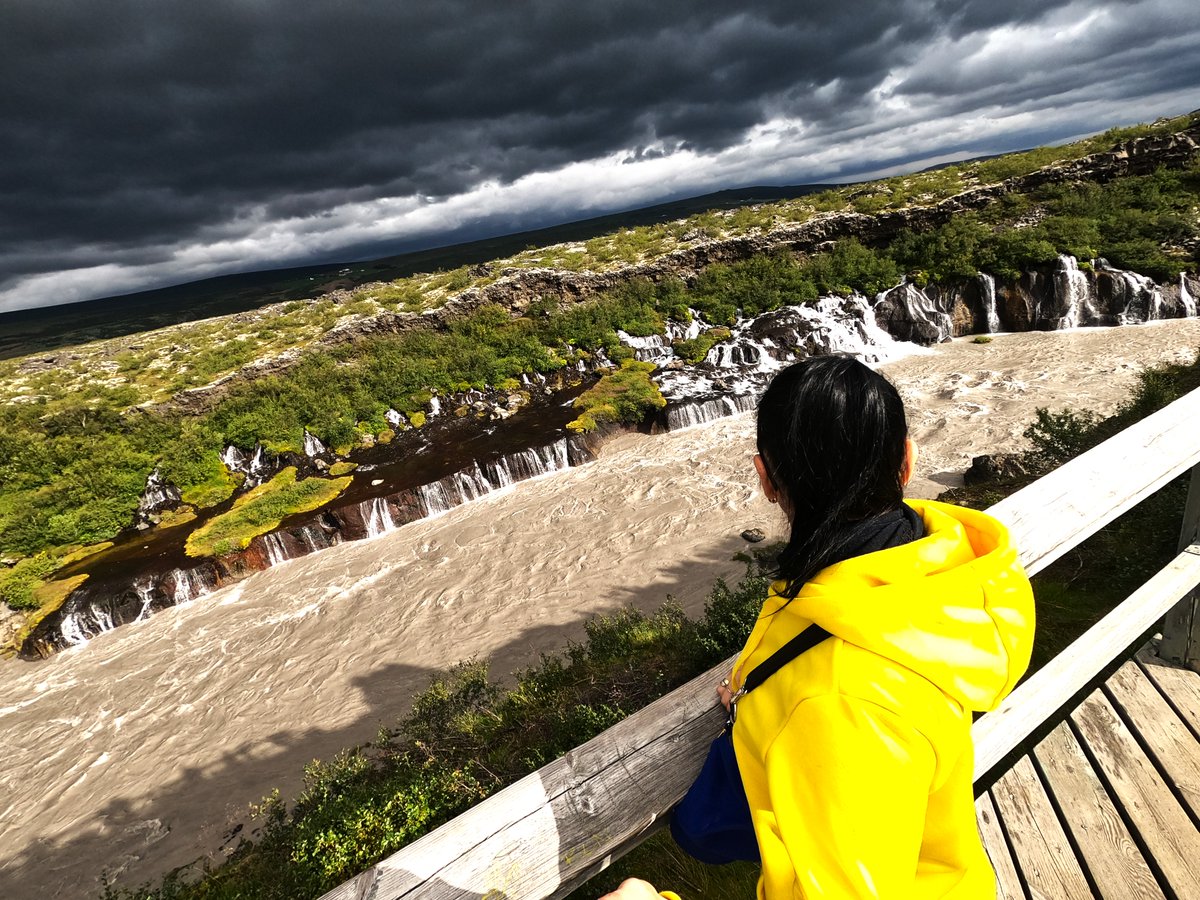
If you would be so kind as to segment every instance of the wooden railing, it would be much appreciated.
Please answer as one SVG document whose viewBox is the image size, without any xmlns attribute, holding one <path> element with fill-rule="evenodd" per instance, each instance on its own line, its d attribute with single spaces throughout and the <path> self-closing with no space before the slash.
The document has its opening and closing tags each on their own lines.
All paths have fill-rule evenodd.
<svg viewBox="0 0 1200 900">
<path fill-rule="evenodd" d="M 326 894 L 321 900 L 525 900 L 561 897 L 655 831 L 692 781 L 724 718 L 714 702 L 714 686 L 731 669 L 731 660 L 698 677 L 557 760 L 517 782 Z M 1200 393 L 1198 389 L 992 507 L 990 512 L 1008 524 L 1026 570 L 1032 575 L 1187 470 L 1193 470 L 1178 556 L 1109 615 L 1014 691 L 999 709 L 982 717 L 974 726 L 977 780 L 999 764 L 1095 681 L 1101 671 L 1135 645 L 1166 616 L 1160 654 L 1200 667 L 1200 506 Z"/>
</svg>

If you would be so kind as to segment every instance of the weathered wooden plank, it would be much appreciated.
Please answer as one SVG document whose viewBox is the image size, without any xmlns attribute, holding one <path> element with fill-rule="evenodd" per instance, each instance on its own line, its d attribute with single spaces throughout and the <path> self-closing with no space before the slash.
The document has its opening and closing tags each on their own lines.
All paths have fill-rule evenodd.
<svg viewBox="0 0 1200 900">
<path fill-rule="evenodd" d="M 977 822 L 984 845 L 996 874 L 997 900 L 1027 900 L 1027 895 L 1024 890 L 991 797 L 987 792 L 976 799 Z"/>
<path fill-rule="evenodd" d="M 1067 828 L 1100 895 L 1107 900 L 1146 900 L 1165 897 L 1155 878 L 1115 807 L 1067 724 L 1062 722 L 1035 749 L 1034 754 L 1048 789 L 1060 809 Z"/>
<path fill-rule="evenodd" d="M 1178 897 L 1200 897 L 1200 833 L 1102 692 L 1097 689 L 1076 709 L 1071 718 L 1079 729 L 1082 742 L 1095 761 L 1102 776 L 1121 806 L 1154 864 Z"/>
<path fill-rule="evenodd" d="M 993 785 L 992 796 L 1011 840 L 1014 856 L 1032 900 L 1075 900 L 1094 896 L 1030 759 L 1022 758 Z"/>
<path fill-rule="evenodd" d="M 976 747 L 975 777 L 979 778 L 1015 749 L 1030 734 L 1094 681 L 1098 670 L 1122 653 L 1137 636 L 1146 632 L 1183 596 L 1200 582 L 1200 551 L 1195 545 L 1178 556 L 1115 609 L 1015 690 L 999 707 L 976 722 L 972 732 Z"/>
<path fill-rule="evenodd" d="M 1195 668 L 1200 668 L 1200 591 L 1195 591 L 1177 605 L 1166 618 L 1163 628 L 1163 639 L 1159 651 L 1163 658 Z M 1179 544 L 1180 550 L 1200 540 L 1200 464 L 1192 470 L 1180 533 Z"/>
<path fill-rule="evenodd" d="M 717 706 L 715 686 L 730 671 L 724 663 L 654 703 L 561 758 L 489 798 L 433 832 L 324 895 L 323 900 L 357 900 L 365 889 L 373 900 L 476 900 L 480 897 L 521 898 L 561 897 L 582 873 L 650 827 L 680 799 L 695 776 L 711 742 L 722 726 L 724 713 Z"/>
<path fill-rule="evenodd" d="M 1083 540 L 1182 473 L 1200 464 L 1200 442 L 1196 438 L 1196 424 L 1200 419 L 1200 388 L 1067 463 L 988 510 L 1009 525 L 1024 565 L 1031 574 L 1041 570 Z"/>
<path fill-rule="evenodd" d="M 1176 788 L 1193 815 L 1200 819 L 1200 748 L 1193 734 L 1143 672 L 1132 661 L 1126 663 L 1106 681 L 1104 689 L 1112 702 L 1139 737 L 1159 769 Z"/>
<path fill-rule="evenodd" d="M 1200 740 L 1200 674 L 1190 669 L 1181 668 L 1156 657 L 1148 650 L 1138 654 L 1138 660 L 1147 676 L 1155 683 L 1190 727 L 1194 735 Z"/>
</svg>

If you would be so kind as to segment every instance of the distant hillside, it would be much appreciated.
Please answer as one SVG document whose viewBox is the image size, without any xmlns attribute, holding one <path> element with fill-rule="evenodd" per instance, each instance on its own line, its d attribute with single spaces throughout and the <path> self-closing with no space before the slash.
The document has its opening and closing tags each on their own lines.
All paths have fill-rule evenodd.
<svg viewBox="0 0 1200 900">
<path fill-rule="evenodd" d="M 339 262 L 220 276 L 170 287 L 82 302 L 0 314 L 0 361 L 97 340 L 125 336 L 171 325 L 257 309 L 272 303 L 316 297 L 333 290 L 353 288 L 365 283 L 396 280 L 417 273 L 459 268 L 515 254 L 531 245 L 543 246 L 572 241 L 583 241 L 621 229 L 667 222 L 710 211 L 734 209 L 749 204 L 791 199 L 837 187 L 828 183 L 787 186 L 756 186 L 728 190 L 544 228 L 353 263 Z"/>
</svg>

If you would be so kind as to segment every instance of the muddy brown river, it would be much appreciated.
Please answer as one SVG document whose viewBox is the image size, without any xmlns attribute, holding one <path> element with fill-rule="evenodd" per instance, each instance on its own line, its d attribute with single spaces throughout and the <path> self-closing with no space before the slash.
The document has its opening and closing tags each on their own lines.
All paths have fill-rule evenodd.
<svg viewBox="0 0 1200 900">
<path fill-rule="evenodd" d="M 0 897 L 94 898 L 102 869 L 123 885 L 134 885 L 198 858 L 221 859 L 232 829 L 248 820 L 248 807 L 276 786 L 287 796 L 299 789 L 304 764 L 375 737 L 380 724 L 395 721 L 434 671 L 472 655 L 490 658 L 496 673 L 510 672 L 580 636 L 586 618 L 631 604 L 651 609 L 671 594 L 696 613 L 715 577 L 739 574 L 740 531 L 754 525 L 780 537 L 779 513 L 755 491 L 751 466 L 753 416 L 743 415 L 663 436 L 624 435 L 607 444 L 598 461 L 516 487 L 370 540 L 347 544 L 277 566 L 214 594 L 109 633 L 42 663 L 0 661 Z M 1200 320 L 1184 320 L 1121 328 L 997 336 L 989 345 L 958 341 L 883 366 L 908 400 L 912 433 L 923 449 L 913 493 L 928 497 L 955 482 L 974 454 L 1017 448 L 1037 406 L 1074 406 L 1108 412 L 1124 397 L 1138 369 L 1153 362 L 1190 360 L 1200 346 Z"/>
</svg>

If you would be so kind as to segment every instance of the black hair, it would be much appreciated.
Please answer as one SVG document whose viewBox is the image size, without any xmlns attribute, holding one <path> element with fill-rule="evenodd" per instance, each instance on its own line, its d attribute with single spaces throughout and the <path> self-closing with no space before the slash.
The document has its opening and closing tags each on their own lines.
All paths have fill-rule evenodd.
<svg viewBox="0 0 1200 900">
<path fill-rule="evenodd" d="M 787 583 L 783 595 L 793 599 L 805 582 L 836 558 L 849 524 L 893 511 L 902 505 L 907 425 L 902 401 L 895 387 L 881 375 L 851 357 L 823 356 L 797 363 L 778 373 L 760 400 L 757 415 L 757 447 L 791 524 L 790 539 L 779 557 L 777 577 Z"/>
</svg>

